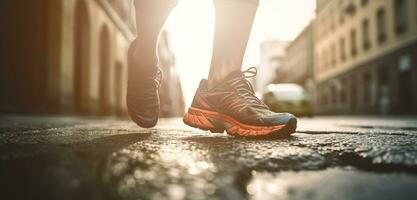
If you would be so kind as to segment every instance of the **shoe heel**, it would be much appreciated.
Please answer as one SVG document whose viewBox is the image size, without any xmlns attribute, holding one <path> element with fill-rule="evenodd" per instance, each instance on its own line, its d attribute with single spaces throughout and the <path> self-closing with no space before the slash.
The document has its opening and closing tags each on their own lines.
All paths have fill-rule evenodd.
<svg viewBox="0 0 417 200">
<path fill-rule="evenodd" d="M 197 128 L 204 130 L 209 131 L 213 133 L 223 133 L 225 130 L 226 129 L 217 125 L 215 125 L 212 121 L 215 119 L 210 119 L 209 117 L 203 116 L 205 115 L 201 112 L 195 111 L 190 111 L 190 110 L 184 115 L 183 120 L 183 122 L 188 125 L 192 127 Z"/>
</svg>

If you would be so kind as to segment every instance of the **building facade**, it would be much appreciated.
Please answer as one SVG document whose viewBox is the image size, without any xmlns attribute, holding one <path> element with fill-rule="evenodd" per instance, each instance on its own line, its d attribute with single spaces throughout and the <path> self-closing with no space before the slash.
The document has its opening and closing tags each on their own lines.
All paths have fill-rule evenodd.
<svg viewBox="0 0 417 200">
<path fill-rule="evenodd" d="M 307 89 L 310 94 L 313 94 L 314 90 L 314 78 L 313 74 L 314 68 L 314 56 L 313 33 L 313 24 L 309 24 L 288 46 L 285 52 L 285 56 L 283 57 L 281 66 L 277 69 L 277 76 L 275 82 L 280 83 L 296 83 L 302 86 Z"/>
<path fill-rule="evenodd" d="M 134 11 L 131 0 L 35 0 L 19 1 L 8 0 L 0 2 L 1 39 L 0 48 L 0 111 L 7 112 L 62 113 L 104 115 L 126 115 L 125 99 L 127 84 L 127 51 L 131 41 L 135 38 Z M 174 61 L 172 53 L 168 48 L 166 37 L 161 40 L 162 61 L 164 70 L 174 68 Z M 169 75 L 165 80 L 170 81 Z M 169 95 L 167 101 L 171 100 Z"/>
<path fill-rule="evenodd" d="M 314 68 L 315 80 L 317 88 L 316 111 L 322 114 L 417 114 L 417 1 L 411 0 L 386 0 L 382 1 L 364 0 L 317 0 L 317 14 L 314 24 Z"/>
<path fill-rule="evenodd" d="M 270 41 L 266 41 L 261 44 L 260 53 L 260 64 L 261 65 L 257 66 L 258 74 L 254 82 L 256 91 L 262 95 L 266 88 L 266 86 L 275 80 L 276 74 L 278 69 L 281 65 L 282 60 L 285 53 L 285 48 L 288 46 L 289 42 L 276 40 L 272 40 Z"/>
</svg>

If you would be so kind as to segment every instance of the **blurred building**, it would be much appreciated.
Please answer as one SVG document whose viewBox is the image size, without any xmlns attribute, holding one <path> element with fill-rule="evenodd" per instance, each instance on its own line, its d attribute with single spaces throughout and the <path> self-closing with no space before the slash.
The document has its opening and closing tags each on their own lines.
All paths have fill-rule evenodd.
<svg viewBox="0 0 417 200">
<path fill-rule="evenodd" d="M 285 48 L 288 46 L 289 42 L 276 40 L 272 40 L 270 41 L 266 41 L 261 44 L 260 55 L 260 65 L 256 67 L 258 70 L 258 74 L 254 82 L 256 91 L 261 94 L 264 92 L 266 86 L 275 80 L 277 70 L 281 65 L 282 60 L 285 53 Z"/>
<path fill-rule="evenodd" d="M 417 0 L 386 0 L 382 1 L 370 0 L 317 0 L 317 14 L 314 29 L 315 80 L 317 84 L 317 104 L 316 109 L 319 113 L 328 114 L 417 114 Z"/>
<path fill-rule="evenodd" d="M 121 115 L 126 114 L 125 99 L 127 72 L 127 49 L 134 36 L 134 11 L 131 0 L 27 0 L 23 1 L 3 0 L 0 4 L 0 31 L 1 35 L 0 50 L 0 111 L 6 112 L 63 113 L 82 114 Z M 168 39 L 164 35 L 160 45 L 162 66 L 169 76 L 163 76 L 168 84 L 179 84 L 175 74 L 173 53 L 168 49 Z M 182 102 L 181 88 L 175 90 L 171 90 L 169 95 L 163 94 L 165 102 L 176 101 Z"/>
<path fill-rule="evenodd" d="M 285 51 L 285 55 L 282 60 L 281 66 L 277 70 L 276 83 L 296 83 L 303 86 L 312 95 L 314 91 L 314 79 L 313 75 L 314 67 L 314 57 L 313 34 L 313 25 L 309 24 L 288 46 Z"/>
<path fill-rule="evenodd" d="M 175 58 L 170 48 L 168 38 L 168 34 L 164 31 L 160 36 L 159 41 L 158 54 L 160 61 L 159 65 L 161 66 L 163 74 L 163 79 L 162 84 L 159 91 L 160 97 L 160 117 L 180 117 L 184 114 L 185 108 L 185 104 L 182 89 L 180 78 L 176 70 L 175 63 Z"/>
</svg>

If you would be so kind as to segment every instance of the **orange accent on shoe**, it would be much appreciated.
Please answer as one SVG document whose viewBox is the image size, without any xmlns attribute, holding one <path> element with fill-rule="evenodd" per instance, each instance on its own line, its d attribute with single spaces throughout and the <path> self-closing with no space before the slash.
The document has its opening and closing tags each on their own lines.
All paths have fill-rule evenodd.
<svg viewBox="0 0 417 200">
<path fill-rule="evenodd" d="M 205 130 L 213 130 L 217 128 L 212 124 L 210 122 L 204 115 L 200 114 L 190 114 L 186 113 L 183 118 L 184 123 L 185 123 L 193 127 L 199 128 Z"/>
<path fill-rule="evenodd" d="M 231 135 L 240 136 L 266 136 L 270 134 L 280 130 L 287 125 L 265 126 L 259 126 L 249 125 L 242 123 L 231 117 L 221 113 L 190 107 L 188 111 L 183 118 L 184 123 L 188 125 L 193 127 L 198 128 L 205 130 L 217 131 L 226 129 L 227 133 Z M 216 120 L 221 122 L 225 122 L 231 125 L 229 128 L 224 127 L 217 127 L 212 124 L 209 119 Z"/>
</svg>

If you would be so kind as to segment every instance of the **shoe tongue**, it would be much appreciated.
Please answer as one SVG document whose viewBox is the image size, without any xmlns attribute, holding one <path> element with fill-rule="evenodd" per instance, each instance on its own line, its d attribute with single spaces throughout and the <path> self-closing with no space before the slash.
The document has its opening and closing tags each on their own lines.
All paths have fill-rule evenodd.
<svg viewBox="0 0 417 200">
<path fill-rule="evenodd" d="M 229 80 L 237 79 L 238 78 L 243 78 L 244 75 L 242 71 L 238 70 L 230 72 L 230 73 L 224 78 L 222 82 L 217 85 L 217 86 L 212 89 L 215 90 L 224 90 L 231 87 Z M 243 87 L 247 87 L 248 89 L 250 88 L 246 85 Z"/>
</svg>

